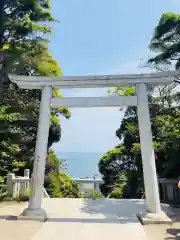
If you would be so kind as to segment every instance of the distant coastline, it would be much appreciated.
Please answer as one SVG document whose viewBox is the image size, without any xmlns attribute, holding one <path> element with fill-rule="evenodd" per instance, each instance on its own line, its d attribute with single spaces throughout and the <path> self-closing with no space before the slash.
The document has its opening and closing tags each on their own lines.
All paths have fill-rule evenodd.
<svg viewBox="0 0 180 240">
<path fill-rule="evenodd" d="M 100 159 L 104 154 L 105 153 L 97 152 L 61 152 L 56 151 L 57 156 L 61 159 L 64 160 L 63 166 L 64 170 L 66 173 L 74 178 L 80 178 L 85 177 L 92 178 L 93 175 L 97 175 L 98 178 L 102 177 L 101 176 L 98 170 L 98 164 Z"/>
</svg>

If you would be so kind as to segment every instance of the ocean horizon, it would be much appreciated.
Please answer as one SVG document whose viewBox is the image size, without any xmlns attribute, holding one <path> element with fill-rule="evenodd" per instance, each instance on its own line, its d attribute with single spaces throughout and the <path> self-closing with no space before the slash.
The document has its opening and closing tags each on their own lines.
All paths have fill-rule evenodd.
<svg viewBox="0 0 180 240">
<path fill-rule="evenodd" d="M 98 169 L 98 165 L 100 158 L 106 153 L 94 152 L 60 152 L 56 151 L 57 157 L 63 160 L 63 168 L 66 173 L 70 176 L 74 178 L 80 178 L 85 177 L 92 178 L 94 174 L 95 175 L 100 178 L 101 178 L 101 174 L 100 174 Z"/>
</svg>

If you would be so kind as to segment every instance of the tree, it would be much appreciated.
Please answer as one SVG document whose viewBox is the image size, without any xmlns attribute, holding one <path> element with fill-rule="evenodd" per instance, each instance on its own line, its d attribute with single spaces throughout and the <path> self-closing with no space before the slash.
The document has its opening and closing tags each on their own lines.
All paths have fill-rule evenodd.
<svg viewBox="0 0 180 240">
<path fill-rule="evenodd" d="M 158 87 L 154 88 L 154 87 L 149 88 L 149 105 L 152 128 L 153 142 L 154 146 L 157 172 L 160 177 L 169 177 L 174 178 L 179 175 L 178 170 L 180 166 L 179 162 L 180 146 L 180 93 L 178 88 L 176 87 L 179 82 L 179 78 L 175 78 L 175 83 L 168 86 Z M 125 189 L 128 185 L 128 193 L 130 197 L 139 196 L 143 189 L 142 166 L 137 116 L 136 108 L 132 107 L 128 107 L 125 111 L 124 117 L 119 128 L 116 133 L 122 143 L 114 149 L 110 150 L 107 154 L 102 157 L 99 163 L 99 169 L 103 177 L 102 191 L 105 196 L 115 188 L 111 187 L 119 184 L 119 180 L 122 174 L 125 174 L 127 179 Z M 173 13 L 163 13 L 159 22 L 155 29 L 154 34 L 150 43 L 149 48 L 153 52 L 153 56 L 148 61 L 148 66 L 157 69 L 157 71 L 164 71 L 180 68 L 180 15 Z M 134 88 L 117 88 L 113 89 L 115 90 L 110 94 L 127 95 L 134 95 Z"/>
<path fill-rule="evenodd" d="M 3 98 L 1 102 L 2 109 L 1 120 L 2 131 L 4 132 L 0 145 L 4 148 L 6 145 L 6 152 L 3 148 L 2 154 L 7 156 L 6 158 L 9 162 L 10 167 L 15 160 L 18 171 L 19 166 L 26 167 L 30 167 L 28 159 L 33 160 L 30 157 L 34 151 L 38 119 L 38 113 L 41 94 L 41 90 L 23 90 L 9 82 L 5 85 L 3 80 L 8 78 L 8 73 L 14 72 L 12 73 L 23 75 L 30 75 L 61 76 L 61 71 L 57 62 L 52 57 L 48 50 L 48 45 L 47 34 L 51 33 L 51 28 L 46 23 L 50 22 L 54 20 L 50 12 L 50 4 L 48 0 L 38 1 L 24 1 L 18 2 L 14 0 L 10 1 L 6 0 L 1 2 L 0 6 L 1 12 L 1 27 L 0 50 L 7 58 L 2 58 L 1 80 L 3 92 Z M 48 147 L 60 140 L 59 114 L 69 118 L 70 114 L 67 108 L 58 109 L 52 110 L 51 117 L 51 123 Z M 16 153 L 14 154 L 7 149 L 13 144 L 16 144 Z M 54 96 L 61 97 L 58 89 L 53 91 Z M 4 128 L 5 124 L 7 129 Z"/>
<path fill-rule="evenodd" d="M 24 168 L 28 168 L 32 169 L 33 156 L 35 145 L 38 119 L 41 90 L 28 90 L 20 89 L 14 84 L 9 81 L 8 74 L 12 73 L 20 75 L 35 76 L 61 76 L 61 70 L 56 60 L 50 55 L 48 48 L 48 35 L 52 32 L 49 23 L 55 21 L 51 14 L 50 0 L 23 0 L 19 1 L 13 0 L 3 0 L 0 4 L 0 70 L 1 100 L 0 109 L 0 161 L 1 165 L 0 174 L 4 178 L 9 171 L 22 175 Z M 53 143 L 59 141 L 61 136 L 60 120 L 58 116 L 62 115 L 67 118 L 71 117 L 68 108 L 58 108 L 51 111 L 51 124 L 49 132 L 48 147 L 48 153 Z M 58 89 L 53 89 L 53 96 L 58 97 L 62 97 Z"/>
<path fill-rule="evenodd" d="M 29 162 L 27 161 L 33 155 L 35 145 L 37 128 L 38 121 L 39 107 L 41 92 L 40 90 L 26 90 L 20 89 L 16 86 L 14 84 L 10 84 L 8 90 L 4 95 L 5 99 L 3 105 L 2 105 L 4 110 L 0 121 L 5 123 L 1 125 L 3 127 L 2 130 L 5 134 L 6 138 L 3 137 L 3 144 L 6 140 L 6 144 L 11 145 L 15 141 L 19 148 L 19 154 L 17 153 L 15 157 L 19 166 L 19 162 L 26 161 L 28 165 L 20 165 L 24 167 L 29 167 Z M 67 118 L 69 118 L 70 114 L 67 108 L 59 108 L 51 111 L 51 124 L 50 128 L 49 135 L 48 147 L 51 147 L 53 143 L 59 141 L 61 132 L 59 124 L 60 124 L 59 116 L 63 115 Z M 56 61 L 52 59 L 50 55 L 45 52 L 42 57 L 38 55 L 34 56 L 34 61 L 41 63 L 40 65 L 36 65 L 36 73 L 34 68 L 34 73 L 38 74 L 38 70 L 39 68 L 41 71 L 39 74 L 44 75 L 50 75 L 53 68 L 55 73 L 53 74 L 60 75 L 60 71 Z M 52 91 L 55 97 L 61 97 L 57 90 Z M 14 136 L 14 139 L 7 134 L 3 125 L 7 125 L 8 133 Z M 32 66 L 29 64 L 30 68 Z M 12 154 L 9 155 L 13 156 Z"/>
<path fill-rule="evenodd" d="M 163 70 L 166 66 L 166 69 L 179 69 L 180 67 L 180 14 L 170 13 L 163 13 L 159 21 L 159 22 L 154 31 L 154 34 L 151 40 L 149 47 L 152 52 L 156 54 L 154 56 L 147 61 L 151 65 L 155 65 L 159 70 L 163 65 Z M 176 82 L 179 82 L 179 80 L 175 78 Z"/>
<path fill-rule="evenodd" d="M 11 0 L 2 0 L 0 4 L 0 43 L 1 75 L 0 73 L 1 79 L 0 83 L 4 82 L 8 83 L 8 78 L 7 73 L 14 70 L 11 65 L 15 62 L 17 64 L 21 62 L 21 55 L 23 59 L 29 49 L 33 49 L 33 45 L 35 46 L 42 42 L 48 42 L 47 38 L 47 34 L 51 33 L 51 28 L 43 23 L 49 23 L 54 21 L 50 11 L 50 4 L 49 0 L 25 0 L 21 1 Z M 1 100 L 3 99 L 1 96 Z"/>
<path fill-rule="evenodd" d="M 135 107 L 128 107 L 125 111 L 124 117 L 119 128 L 115 133 L 122 143 L 109 151 L 100 159 L 99 166 L 99 170 L 103 177 L 103 183 L 101 186 L 101 191 L 105 196 L 110 195 L 115 191 L 115 196 L 129 197 L 134 198 L 141 197 L 144 191 L 143 180 L 143 173 L 141 156 L 137 112 Z M 160 92 L 159 96 L 156 88 L 156 97 L 153 96 L 153 92 L 149 91 L 149 101 L 150 115 L 152 126 L 153 141 L 155 152 L 156 166 L 158 175 L 162 177 L 177 177 L 178 173 L 177 169 L 179 169 L 180 165 L 178 160 L 180 152 L 180 103 L 179 92 L 171 93 L 168 97 Z M 123 92 L 120 88 L 115 90 L 119 94 L 127 95 L 127 93 L 134 94 L 134 89 L 125 89 Z M 116 191 L 121 188 L 121 193 Z"/>
<path fill-rule="evenodd" d="M 180 69 L 180 14 L 166 12 L 161 15 L 159 22 L 154 31 L 154 34 L 149 45 L 150 49 L 155 55 L 148 60 L 148 64 L 154 67 L 159 70 L 164 69 Z M 179 141 L 180 143 L 177 121 L 179 121 L 179 91 L 176 87 L 178 82 L 180 83 L 178 75 L 175 79 L 175 84 L 171 84 L 168 88 L 167 86 L 159 88 L 161 95 L 162 102 L 161 105 L 161 109 L 165 108 L 164 110 L 166 114 L 163 118 L 159 118 L 158 122 L 162 128 L 157 130 L 161 130 L 161 136 L 166 143 L 166 152 L 167 156 L 171 155 L 176 152 L 178 155 L 179 149 Z M 176 160 L 171 161 L 171 164 L 166 165 L 166 170 L 164 174 L 168 174 L 176 176 L 177 174 L 177 158 L 173 158 Z M 168 126 L 168 130 L 171 131 L 171 134 L 165 130 Z M 166 127 L 164 125 L 165 122 Z"/>
</svg>

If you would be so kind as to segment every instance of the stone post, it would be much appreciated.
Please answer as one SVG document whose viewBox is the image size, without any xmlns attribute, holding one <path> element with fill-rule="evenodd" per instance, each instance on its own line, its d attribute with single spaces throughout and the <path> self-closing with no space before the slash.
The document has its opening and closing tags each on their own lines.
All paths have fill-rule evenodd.
<svg viewBox="0 0 180 240">
<path fill-rule="evenodd" d="M 13 179 L 15 178 L 15 174 L 14 173 L 10 173 L 8 174 L 7 175 L 7 193 L 9 197 L 12 197 L 14 195 L 13 192 Z"/>
<path fill-rule="evenodd" d="M 25 177 L 29 178 L 30 176 L 30 170 L 29 169 L 25 169 L 24 172 L 24 177 Z"/>
<path fill-rule="evenodd" d="M 19 196 L 21 200 L 25 195 L 26 191 L 26 182 L 22 177 L 19 181 Z"/>
<path fill-rule="evenodd" d="M 30 191 L 30 170 L 29 169 L 25 169 L 24 172 L 24 178 L 28 179 L 25 181 L 25 187 L 24 185 L 26 193 L 27 194 L 29 195 Z"/>
</svg>

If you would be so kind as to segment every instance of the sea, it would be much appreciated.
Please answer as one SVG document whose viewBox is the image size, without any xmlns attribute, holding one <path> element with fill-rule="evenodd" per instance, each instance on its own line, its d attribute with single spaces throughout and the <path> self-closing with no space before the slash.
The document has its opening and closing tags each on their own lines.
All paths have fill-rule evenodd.
<svg viewBox="0 0 180 240">
<path fill-rule="evenodd" d="M 101 178 L 101 176 L 98 170 L 98 164 L 100 159 L 104 154 L 105 153 L 93 152 L 56 152 L 57 155 L 59 159 L 63 160 L 62 168 L 68 175 L 74 178 L 87 178 L 85 177 L 91 178 L 95 175 L 97 176 L 95 177 Z"/>
</svg>

